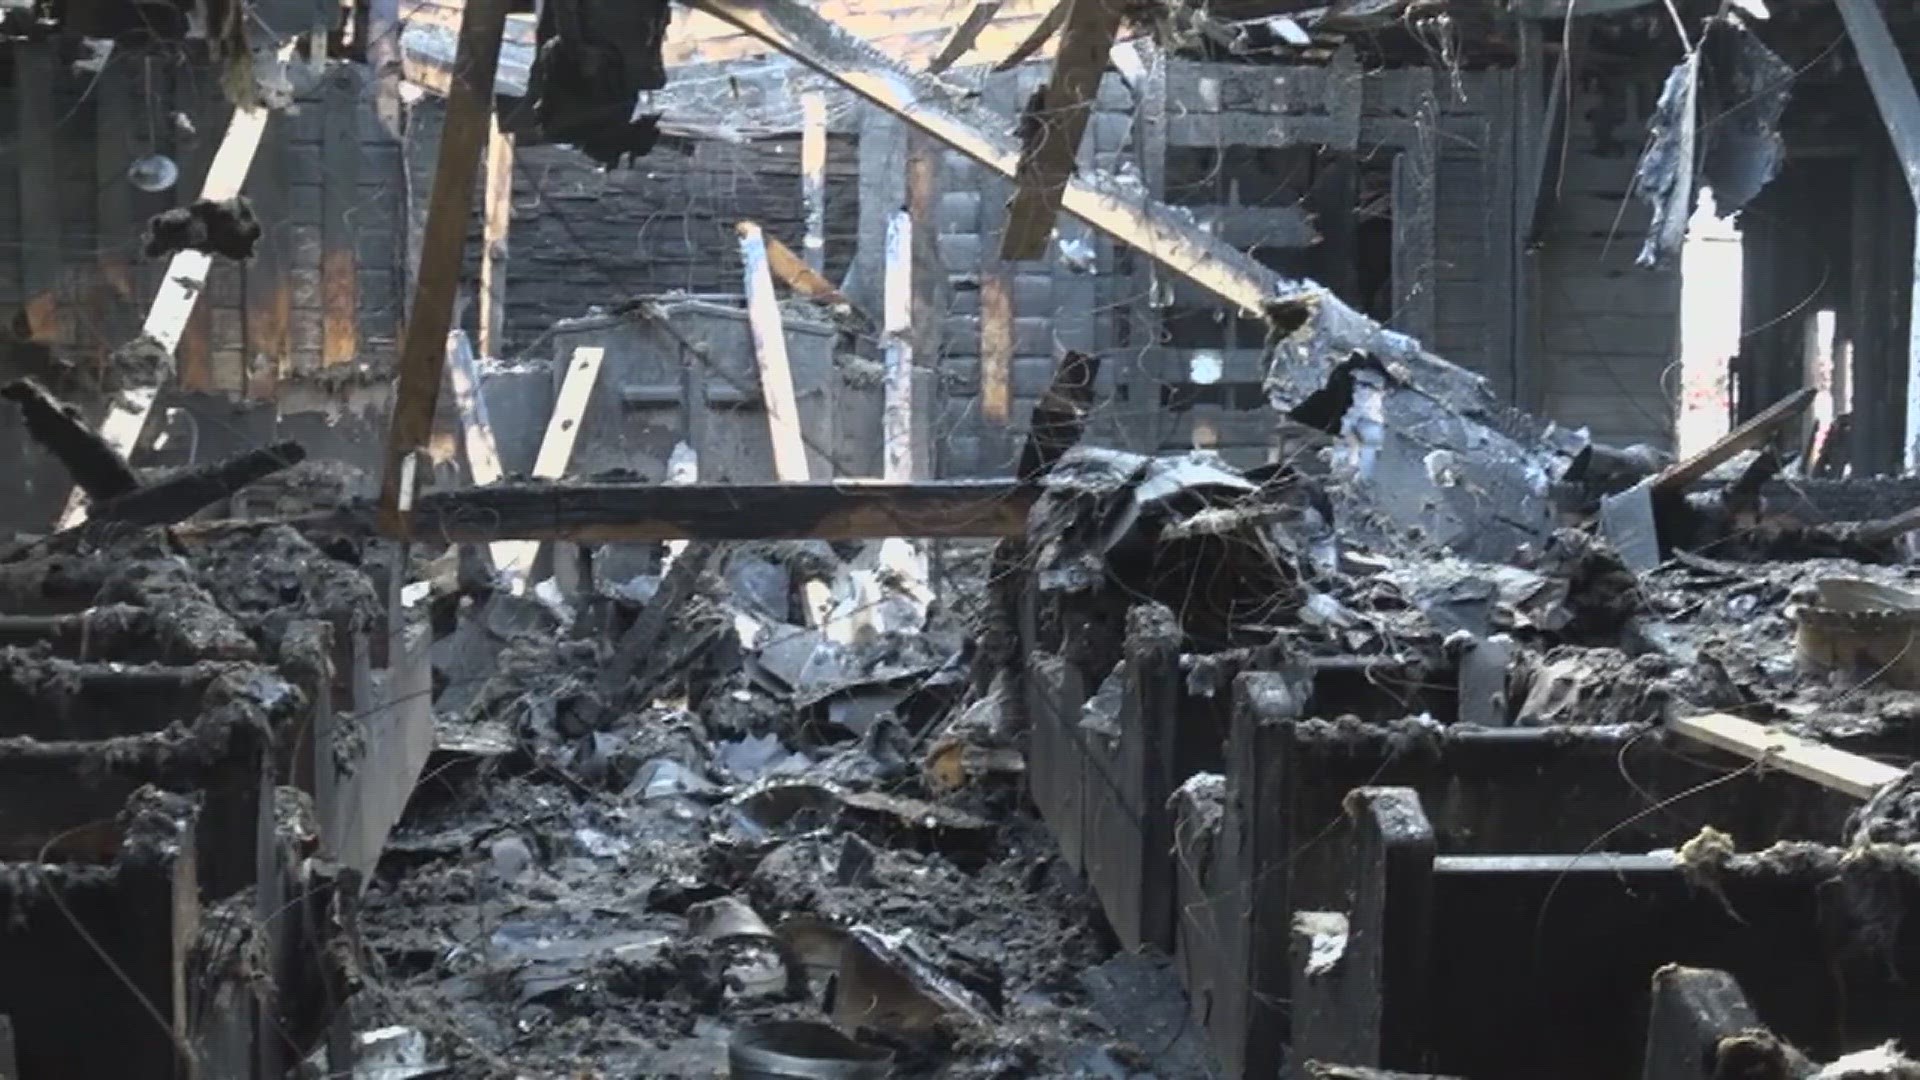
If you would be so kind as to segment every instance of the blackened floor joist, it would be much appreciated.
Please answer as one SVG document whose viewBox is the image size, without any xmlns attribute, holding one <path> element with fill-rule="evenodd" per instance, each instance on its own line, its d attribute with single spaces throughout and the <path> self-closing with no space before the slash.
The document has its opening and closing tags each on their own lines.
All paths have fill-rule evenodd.
<svg viewBox="0 0 1920 1080">
<path fill-rule="evenodd" d="M 1001 537 L 1022 534 L 1034 491 L 1013 481 L 947 481 L 902 483 L 841 480 L 829 482 L 736 484 L 503 484 L 482 488 L 430 493 L 419 498 L 408 517 L 412 536 L 450 543 L 485 543 L 503 539 L 590 542 L 725 540 Z M 349 528 L 365 514 L 348 513 L 335 519 Z"/>
</svg>

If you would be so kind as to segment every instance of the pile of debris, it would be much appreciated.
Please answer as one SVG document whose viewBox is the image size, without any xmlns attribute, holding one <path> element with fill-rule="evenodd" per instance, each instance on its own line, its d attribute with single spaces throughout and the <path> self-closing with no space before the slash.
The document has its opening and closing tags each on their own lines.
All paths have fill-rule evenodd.
<svg viewBox="0 0 1920 1080">
<path fill-rule="evenodd" d="M 359 1025 L 425 1032 L 432 1066 L 509 1073 L 603 1061 L 607 1071 L 702 1075 L 763 1021 L 830 1021 L 909 1075 L 1204 1075 L 1208 1064 L 1176 979 L 1085 892 L 1083 859 L 1063 856 L 1026 801 L 1048 782 L 1026 774 L 1047 717 L 1033 716 L 1035 659 L 1063 661 L 1090 691 L 1070 722 L 1080 737 L 1126 742 L 1132 658 L 1149 648 L 1176 655 L 1187 696 L 1225 701 L 1239 672 L 1305 672 L 1315 717 L 1360 739 L 1377 726 L 1410 749 L 1473 727 L 1647 731 L 1675 715 L 1716 709 L 1817 726 L 1826 739 L 1884 737 L 1900 707 L 1839 677 L 1808 677 L 1788 628 L 1808 589 L 1837 576 L 1897 585 L 1903 519 L 1850 526 L 1779 508 L 1780 461 L 1754 447 L 1793 413 L 1790 404 L 1686 463 L 1611 447 L 1496 408 L 1477 378 L 1413 349 L 1391 356 L 1291 355 L 1269 383 L 1285 450 L 1276 464 L 1238 472 L 1206 452 L 1158 458 L 1074 445 L 1088 402 L 1055 392 L 1042 402 L 1021 474 L 1041 489 L 1025 538 L 943 554 L 944 575 L 930 595 L 872 548 L 811 542 L 673 544 L 654 570 L 619 582 L 587 569 L 581 594 L 515 590 L 443 571 L 436 581 L 438 751 L 359 913 L 387 975 L 360 1003 Z M 1654 564 L 1624 561 L 1603 503 L 1642 500 Z M 1182 774 L 1185 801 L 1219 843 L 1221 777 Z M 1793 550 L 1853 556 L 1858 561 L 1734 562 Z M 1770 539 L 1693 554 L 1711 538 L 1748 537 L 1763 519 Z M 1073 355 L 1063 385 L 1091 386 L 1090 358 Z M 593 566 L 645 566 L 630 550 Z"/>
<path fill-rule="evenodd" d="M 402 1025 L 429 1034 L 437 1063 L 464 1075 L 558 1074 L 590 1063 L 604 1075 L 711 1076 L 733 1034 L 760 1020 L 828 1019 L 894 1054 L 899 1076 L 1204 1075 L 1173 975 L 1150 960 L 1117 956 L 1088 894 L 1023 805 L 1020 753 L 941 730 L 967 690 L 966 630 L 948 607 L 918 608 L 909 589 L 886 589 L 877 619 L 846 609 L 809 628 L 805 581 L 824 572 L 843 601 L 856 595 L 860 556 L 843 561 L 823 544 L 692 545 L 667 567 L 569 613 L 502 592 L 477 602 L 439 650 L 440 748 L 360 910 L 364 934 L 387 968 L 361 1026 Z M 966 732 L 1003 731 L 1004 692 L 967 708 Z"/>
</svg>

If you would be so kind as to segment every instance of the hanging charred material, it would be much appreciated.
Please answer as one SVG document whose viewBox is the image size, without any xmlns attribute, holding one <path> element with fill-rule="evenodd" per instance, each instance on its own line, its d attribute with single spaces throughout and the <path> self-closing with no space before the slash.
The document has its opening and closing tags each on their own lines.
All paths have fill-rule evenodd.
<svg viewBox="0 0 1920 1080">
<path fill-rule="evenodd" d="M 188 207 L 171 209 L 152 216 L 143 235 L 144 257 L 153 260 L 165 259 L 183 250 L 192 250 L 241 262 L 251 259 L 263 231 L 246 196 L 236 196 L 225 200 L 198 199 Z"/>
<path fill-rule="evenodd" d="M 571 144 L 608 169 L 651 151 L 659 140 L 659 114 L 633 116 L 639 92 L 664 89 L 666 80 L 662 48 L 671 10 L 665 0 L 618 3 L 607 0 L 558 0 L 543 6 L 537 29 L 537 49 L 522 106 L 506 118 L 506 128 L 530 141 Z"/>
</svg>

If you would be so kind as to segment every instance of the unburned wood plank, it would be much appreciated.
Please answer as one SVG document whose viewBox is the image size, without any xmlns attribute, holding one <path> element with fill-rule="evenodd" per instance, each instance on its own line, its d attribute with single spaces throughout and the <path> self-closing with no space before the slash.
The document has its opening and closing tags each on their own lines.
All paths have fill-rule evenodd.
<svg viewBox="0 0 1920 1080">
<path fill-rule="evenodd" d="M 496 358 L 504 355 L 504 336 L 513 188 L 514 137 L 500 130 L 497 108 L 490 120 L 489 140 L 486 160 L 479 324 L 479 350 L 481 357 Z"/>
<path fill-rule="evenodd" d="M 399 516 L 403 463 L 429 444 L 445 358 L 445 340 L 451 324 L 473 199 L 473 180 L 488 138 L 494 85 L 508 5 L 507 0 L 472 0 L 464 9 L 434 176 L 434 183 L 417 268 L 417 282 L 402 345 L 399 378 L 392 410 L 380 506 L 394 516 L 394 532 L 405 531 Z"/>
<path fill-rule="evenodd" d="M 824 272 L 825 260 L 826 174 L 828 151 L 827 113 L 825 94 L 818 90 L 809 90 L 802 94 L 802 137 L 800 166 L 801 190 L 805 220 L 803 247 L 806 265 L 817 274 Z"/>
<path fill-rule="evenodd" d="M 199 295 L 203 291 L 211 264 L 210 255 L 187 249 L 172 256 L 142 332 L 170 354 L 177 348 Z M 200 197 L 219 202 L 239 195 L 266 127 L 268 113 L 265 109 L 236 110 L 210 167 Z M 155 386 L 128 389 L 116 396 L 98 433 L 122 456 L 131 457 L 161 388 Z M 87 520 L 83 496 L 75 492 L 58 522 L 61 528 L 70 528 Z"/>
<path fill-rule="evenodd" d="M 604 348 L 597 346 L 587 346 L 574 349 L 532 469 L 534 479 L 549 480 L 564 476 L 577 441 L 581 419 L 590 400 L 604 361 Z M 497 571 L 506 577 L 515 593 L 523 586 L 538 554 L 539 542 L 520 541 L 512 544 L 496 545 L 493 553 Z"/>
<path fill-rule="evenodd" d="M 803 481 L 809 478 L 807 461 L 784 336 L 784 325 L 773 286 L 763 234 L 759 226 L 748 221 L 736 226 L 744 267 L 744 292 L 747 298 L 750 326 L 770 431 L 776 476 L 785 481 Z"/>
<path fill-rule="evenodd" d="M 757 225 L 745 221 L 737 227 L 744 267 L 744 288 L 763 401 L 767 413 L 776 476 L 783 481 L 805 482 L 810 476 L 784 336 L 784 324 L 774 292 L 763 233 Z M 826 583 L 810 580 L 803 585 L 809 622 L 816 627 L 824 623 L 833 603 Z"/>
<path fill-rule="evenodd" d="M 506 539 L 592 543 L 686 540 L 858 539 L 1021 536 L 1037 489 L 1009 480 L 888 482 L 844 478 L 830 481 L 687 485 L 506 483 L 480 488 L 426 492 L 417 498 L 412 511 L 416 532 L 452 543 L 488 543 Z M 299 520 L 301 529 L 363 534 L 375 524 L 365 510 L 350 510 Z"/>
<path fill-rule="evenodd" d="M 1068 179 L 1072 174 L 1094 101 L 1121 23 L 1122 11 L 1118 0 L 1062 0 L 1069 6 L 1061 31 L 1061 41 L 1049 81 L 1028 105 L 1021 121 L 1023 147 L 1015 170 L 1016 190 L 1011 201 L 999 256 L 1009 262 L 1043 257 Z"/>
<path fill-rule="evenodd" d="M 1863 801 L 1905 774 L 1902 769 L 1735 716 L 1715 713 L 1672 720 L 1668 728 L 1680 736 L 1732 753 L 1767 767 L 1774 767 Z"/>
</svg>

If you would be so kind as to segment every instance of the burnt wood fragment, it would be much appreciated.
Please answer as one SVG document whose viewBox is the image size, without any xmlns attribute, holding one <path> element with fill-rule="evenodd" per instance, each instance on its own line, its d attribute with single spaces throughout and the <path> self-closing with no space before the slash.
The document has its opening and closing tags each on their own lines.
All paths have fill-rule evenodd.
<svg viewBox="0 0 1920 1080">
<path fill-rule="evenodd" d="M 20 408 L 29 435 L 59 460 L 77 485 L 91 501 L 102 502 L 121 497 L 137 489 L 140 483 L 124 458 L 96 432 L 86 425 L 78 409 L 55 398 L 34 380 L 21 379 L 0 388 L 0 396 L 12 401 Z"/>
</svg>

